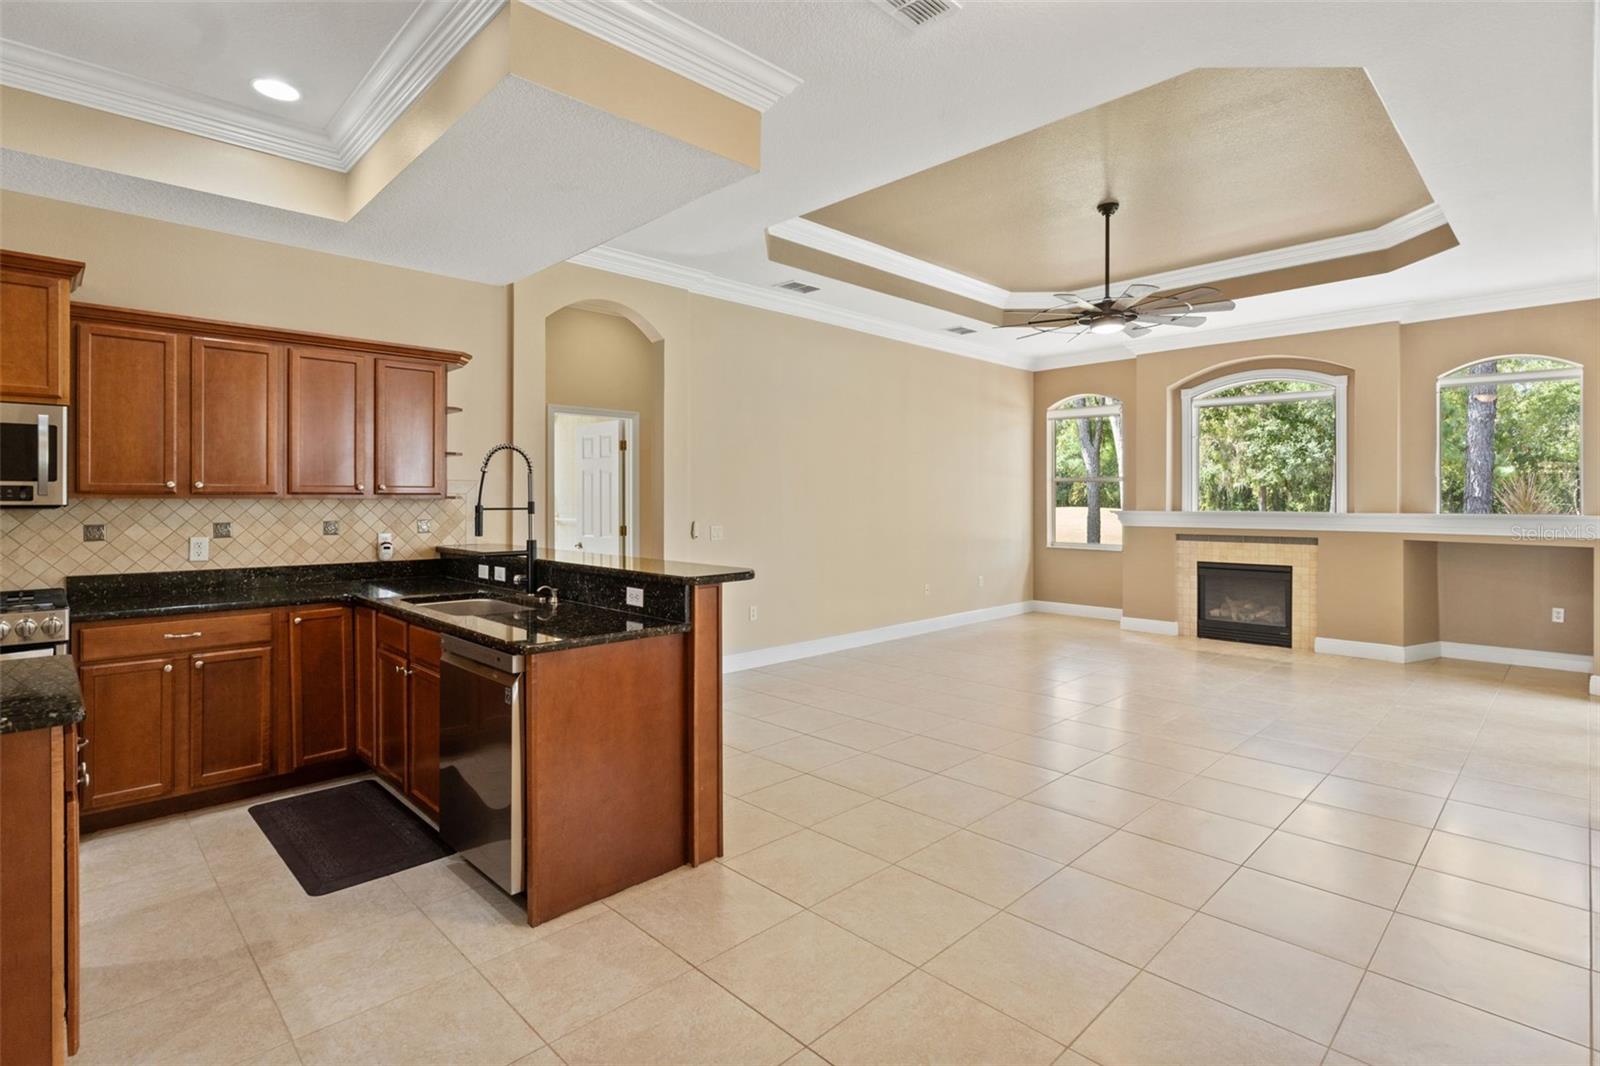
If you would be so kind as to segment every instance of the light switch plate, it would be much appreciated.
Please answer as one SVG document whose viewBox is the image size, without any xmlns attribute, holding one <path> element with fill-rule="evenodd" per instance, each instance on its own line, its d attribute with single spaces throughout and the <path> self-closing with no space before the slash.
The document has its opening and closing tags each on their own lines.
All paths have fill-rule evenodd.
<svg viewBox="0 0 1600 1066">
<path fill-rule="evenodd" d="M 1556 607 L 1551 610 L 1551 621 L 1554 623 L 1564 623 L 1565 617 L 1565 613 L 1564 608 Z"/>
<path fill-rule="evenodd" d="M 626 587 L 625 592 L 626 605 L 630 606 L 643 608 L 644 604 L 644 592 L 642 588 L 632 587 Z"/>
<path fill-rule="evenodd" d="M 710 540 L 715 541 L 721 541 L 724 536 L 724 530 L 722 525 L 718 524 L 714 524 L 710 526 Z"/>
<path fill-rule="evenodd" d="M 188 560 L 192 562 L 209 561 L 209 538 L 202 536 L 189 537 Z"/>
</svg>

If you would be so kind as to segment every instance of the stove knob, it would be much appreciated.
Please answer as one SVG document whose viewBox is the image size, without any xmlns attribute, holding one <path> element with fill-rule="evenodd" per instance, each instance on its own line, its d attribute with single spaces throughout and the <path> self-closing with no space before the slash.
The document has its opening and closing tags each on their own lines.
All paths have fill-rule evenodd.
<svg viewBox="0 0 1600 1066">
<path fill-rule="evenodd" d="M 59 617 L 52 616 L 46 618 L 41 624 L 41 630 L 46 636 L 54 638 L 60 636 L 65 629 L 65 625 Z"/>
<path fill-rule="evenodd" d="M 0 621 L 0 641 L 3 641 L 10 634 L 12 627 L 8 622 Z"/>
<path fill-rule="evenodd" d="M 18 636 L 23 639 L 29 639 L 34 636 L 39 626 L 32 617 L 23 619 L 16 624 L 15 629 Z"/>
</svg>

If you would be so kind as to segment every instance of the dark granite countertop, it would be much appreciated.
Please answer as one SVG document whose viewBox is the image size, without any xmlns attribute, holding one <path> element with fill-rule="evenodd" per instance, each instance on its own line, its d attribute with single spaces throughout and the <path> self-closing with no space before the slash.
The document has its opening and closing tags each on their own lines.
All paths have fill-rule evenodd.
<svg viewBox="0 0 1600 1066">
<path fill-rule="evenodd" d="M 67 589 L 72 621 L 78 624 L 119 619 L 327 603 L 361 604 L 435 630 L 519 655 L 690 631 L 687 623 L 606 609 L 566 598 L 555 608 L 540 606 L 502 586 L 486 585 L 436 574 L 427 563 L 413 564 L 350 564 L 68 578 Z M 468 597 L 494 598 L 507 604 L 492 617 L 456 616 L 442 612 L 440 601 Z M 405 601 L 422 597 L 434 603 Z"/>
<path fill-rule="evenodd" d="M 539 548 L 536 560 L 553 564 L 557 567 L 643 577 L 666 583 L 689 585 L 715 584 L 750 580 L 754 578 L 754 571 L 746 567 L 716 565 L 653 559 L 643 557 L 569 551 Z M 472 545 L 439 546 L 436 550 L 441 557 L 468 557 L 490 555 L 521 555 L 526 551 L 522 545 Z"/>
<path fill-rule="evenodd" d="M 0 658 L 0 734 L 74 724 L 84 719 L 84 710 L 76 667 L 71 656 L 19 658 L 12 656 Z"/>
</svg>

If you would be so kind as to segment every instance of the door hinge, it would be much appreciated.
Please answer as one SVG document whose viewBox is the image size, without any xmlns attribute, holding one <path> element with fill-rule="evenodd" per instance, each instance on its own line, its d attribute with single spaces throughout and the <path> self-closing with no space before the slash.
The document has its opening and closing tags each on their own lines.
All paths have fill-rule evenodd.
<svg viewBox="0 0 1600 1066">
<path fill-rule="evenodd" d="M 628 442 L 626 438 L 618 440 L 618 447 L 619 451 L 626 451 L 628 448 Z"/>
<path fill-rule="evenodd" d="M 628 528 L 626 524 L 622 524 L 619 528 L 619 535 L 625 537 L 628 533 Z"/>
</svg>

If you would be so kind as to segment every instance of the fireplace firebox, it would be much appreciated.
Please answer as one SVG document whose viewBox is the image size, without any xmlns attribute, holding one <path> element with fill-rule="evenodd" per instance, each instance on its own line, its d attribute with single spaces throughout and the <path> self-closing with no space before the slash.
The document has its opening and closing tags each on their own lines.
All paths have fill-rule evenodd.
<svg viewBox="0 0 1600 1066">
<path fill-rule="evenodd" d="M 1287 647 L 1292 647 L 1292 567 L 1206 562 L 1197 563 L 1197 633 L 1199 637 Z"/>
</svg>

